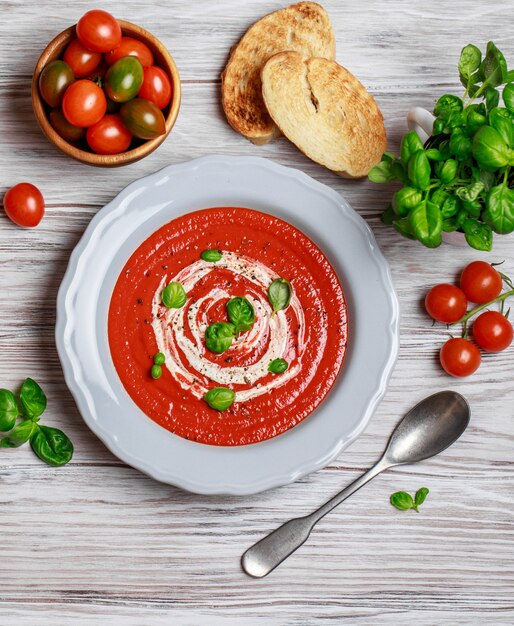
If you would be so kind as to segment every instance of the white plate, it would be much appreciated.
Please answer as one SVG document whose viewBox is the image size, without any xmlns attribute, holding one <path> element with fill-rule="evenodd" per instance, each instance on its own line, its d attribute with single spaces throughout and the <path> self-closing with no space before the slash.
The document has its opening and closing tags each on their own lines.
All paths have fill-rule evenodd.
<svg viewBox="0 0 514 626">
<path fill-rule="evenodd" d="M 72 255 L 58 294 L 57 307 L 56 342 L 66 381 L 87 424 L 117 457 L 158 480 L 201 494 L 248 494 L 283 485 L 326 465 L 362 432 L 383 394 L 398 353 L 398 304 L 387 265 L 368 226 L 335 191 L 300 172 L 260 158 L 211 156 L 172 166 L 132 183 L 94 217 Z M 239 206 L 257 209 L 277 216 L 296 226 L 320 246 L 339 275 L 348 304 L 349 324 L 349 344 L 343 368 L 327 399 L 309 417 L 286 433 L 261 443 L 235 447 L 210 446 L 189 441 L 168 432 L 146 416 L 131 399 L 120 382 L 111 359 L 107 334 L 107 321 L 110 298 L 119 273 L 134 250 L 153 232 L 174 218 L 194 210 L 218 206 Z"/>
</svg>

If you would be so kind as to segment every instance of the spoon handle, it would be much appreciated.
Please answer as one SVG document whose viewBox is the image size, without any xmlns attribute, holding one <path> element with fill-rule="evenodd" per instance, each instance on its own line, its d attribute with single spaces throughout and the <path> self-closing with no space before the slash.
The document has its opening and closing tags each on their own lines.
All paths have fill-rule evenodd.
<svg viewBox="0 0 514 626">
<path fill-rule="evenodd" d="M 390 465 L 382 458 L 377 464 L 311 514 L 307 516 L 290 520 L 266 536 L 247 550 L 243 555 L 241 561 L 243 570 L 251 576 L 259 578 L 267 575 L 303 544 L 307 540 L 314 525 L 324 516 L 365 484 Z"/>
</svg>

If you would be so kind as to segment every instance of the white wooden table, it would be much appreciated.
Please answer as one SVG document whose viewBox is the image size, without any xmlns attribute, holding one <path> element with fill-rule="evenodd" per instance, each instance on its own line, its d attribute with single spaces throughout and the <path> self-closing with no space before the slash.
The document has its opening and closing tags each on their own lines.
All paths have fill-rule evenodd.
<svg viewBox="0 0 514 626">
<path fill-rule="evenodd" d="M 409 625 L 514 624 L 514 348 L 486 359 L 474 378 L 460 382 L 444 376 L 437 363 L 437 349 L 446 336 L 439 326 L 432 328 L 420 304 L 430 285 L 455 278 L 464 264 L 474 259 L 505 260 L 505 270 L 514 275 L 513 239 L 497 240 L 490 256 L 448 246 L 432 251 L 405 240 L 379 222 L 379 214 L 388 201 L 392 189 L 368 183 L 343 180 L 308 160 L 284 139 L 264 147 L 255 147 L 229 129 L 221 110 L 219 77 L 230 47 L 256 18 L 287 3 L 274 1 L 195 0 L 105 2 L 100 5 L 117 16 L 143 25 L 168 45 L 182 75 L 183 103 L 176 127 L 166 142 L 149 159 L 115 171 L 90 168 L 69 160 L 55 150 L 39 131 L 30 107 L 30 79 L 38 55 L 49 40 L 92 6 L 88 1 L 0 1 L 0 194 L 17 182 L 29 180 L 41 187 L 48 203 L 45 219 L 35 231 L 21 230 L 0 215 L 0 387 L 15 388 L 28 374 L 39 381 L 49 396 L 48 423 L 64 429 L 76 445 L 72 463 L 56 470 L 41 463 L 28 448 L 0 451 L 0 625 L 65 625 L 297 625 L 327 623 Z M 363 436 L 327 468 L 293 485 L 251 497 L 198 497 L 152 480 L 116 460 L 84 425 L 64 382 L 54 343 L 55 299 L 70 253 L 93 215 L 129 182 L 169 164 L 211 153 L 263 156 L 299 168 L 342 193 L 371 226 L 391 266 L 402 309 L 400 356 L 388 392 Z M 493 38 L 513 66 L 512 0 L 455 0 L 368 0 L 364 2 L 326 1 L 338 44 L 337 59 L 353 71 L 374 94 L 385 116 L 390 148 L 397 151 L 408 109 L 414 105 L 430 106 L 440 94 L 459 88 L 456 66 L 461 47 L 471 41 L 481 46 Z M 279 523 L 316 507 L 375 461 L 399 416 L 425 395 L 445 387 L 464 393 L 472 405 L 472 424 L 457 445 L 431 461 L 390 471 L 361 491 L 320 523 L 306 546 L 267 579 L 251 580 L 239 569 L 241 551 Z M 421 513 L 395 511 L 387 501 L 392 490 L 414 491 L 424 485 L 431 491 Z"/>
</svg>

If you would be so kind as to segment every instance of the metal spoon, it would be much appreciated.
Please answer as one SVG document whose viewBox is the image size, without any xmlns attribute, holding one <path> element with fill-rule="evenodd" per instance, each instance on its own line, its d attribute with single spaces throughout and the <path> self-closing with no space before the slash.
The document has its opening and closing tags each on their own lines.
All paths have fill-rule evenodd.
<svg viewBox="0 0 514 626">
<path fill-rule="evenodd" d="M 414 463 L 437 455 L 457 440 L 467 427 L 470 417 L 470 409 L 468 403 L 460 394 L 450 391 L 443 391 L 426 398 L 409 411 L 394 430 L 384 453 L 376 465 L 314 512 L 307 516 L 290 520 L 252 546 L 243 554 L 241 562 L 243 570 L 251 576 L 259 578 L 266 576 L 306 541 L 315 524 L 328 513 L 370 480 L 386 469 L 397 465 Z"/>
</svg>

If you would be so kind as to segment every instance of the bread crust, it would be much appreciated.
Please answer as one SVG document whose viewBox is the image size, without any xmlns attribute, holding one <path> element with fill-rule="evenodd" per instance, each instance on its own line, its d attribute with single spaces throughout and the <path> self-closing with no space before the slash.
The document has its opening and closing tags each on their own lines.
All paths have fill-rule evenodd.
<svg viewBox="0 0 514 626">
<path fill-rule="evenodd" d="M 263 98 L 270 115 L 283 134 L 311 159 L 345 177 L 357 178 L 365 176 L 373 166 L 377 164 L 386 148 L 386 133 L 382 115 L 374 99 L 352 73 L 334 61 L 321 58 L 305 58 L 298 53 L 289 51 L 276 54 L 267 61 L 261 72 Z"/>
<path fill-rule="evenodd" d="M 228 62 L 221 76 L 222 84 L 222 103 L 228 122 L 234 129 L 256 144 L 264 144 L 279 136 L 280 132 L 268 113 L 262 97 L 261 70 L 265 62 L 276 53 L 286 50 L 296 51 L 305 56 L 335 58 L 335 38 L 327 13 L 319 4 L 312 2 L 300 2 L 265 16 L 252 25 L 232 51 Z"/>
</svg>

